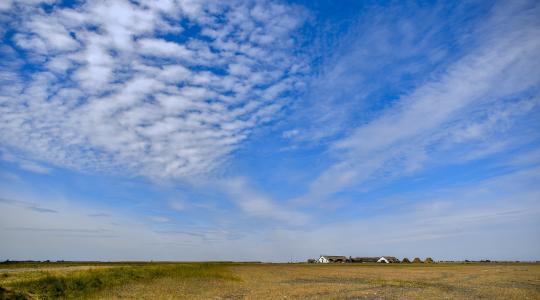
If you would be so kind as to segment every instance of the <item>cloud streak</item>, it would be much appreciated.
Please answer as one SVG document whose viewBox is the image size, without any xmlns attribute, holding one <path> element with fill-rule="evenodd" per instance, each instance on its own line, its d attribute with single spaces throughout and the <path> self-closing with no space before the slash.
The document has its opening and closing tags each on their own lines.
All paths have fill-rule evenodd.
<svg viewBox="0 0 540 300">
<path fill-rule="evenodd" d="M 8 199 L 4 198 L 0 198 L 0 203 L 4 203 L 15 206 L 22 207 L 26 208 L 28 210 L 40 213 L 58 213 L 58 211 L 53 209 L 41 207 L 33 203 L 22 201 Z"/>
<path fill-rule="evenodd" d="M 483 37 L 478 46 L 438 75 L 397 100 L 393 106 L 383 111 L 369 122 L 358 126 L 345 137 L 338 140 L 330 146 L 337 160 L 312 183 L 307 199 L 321 199 L 346 188 L 389 175 L 404 174 L 418 170 L 441 154 L 458 145 L 462 148 L 465 141 L 473 145 L 489 139 L 489 145 L 494 146 L 500 129 L 512 125 L 500 126 L 504 121 L 517 123 L 518 117 L 529 115 L 538 110 L 539 101 L 537 88 L 540 83 L 540 65 L 535 53 L 540 52 L 540 40 L 536 38 L 540 32 L 540 26 L 536 17 L 540 11 L 539 6 L 523 7 L 519 4 L 501 4 L 493 9 L 490 19 L 476 30 L 475 35 Z M 509 147 L 501 147 L 482 152 L 486 155 Z M 523 144 L 527 139 L 512 142 Z M 483 153 L 478 150 L 476 158 Z"/>
<path fill-rule="evenodd" d="M 245 178 L 234 178 L 220 183 L 223 190 L 243 212 L 249 216 L 278 221 L 290 225 L 305 225 L 310 219 L 309 215 L 295 210 L 295 209 L 279 204 L 268 196 L 255 190 L 249 186 Z"/>
</svg>

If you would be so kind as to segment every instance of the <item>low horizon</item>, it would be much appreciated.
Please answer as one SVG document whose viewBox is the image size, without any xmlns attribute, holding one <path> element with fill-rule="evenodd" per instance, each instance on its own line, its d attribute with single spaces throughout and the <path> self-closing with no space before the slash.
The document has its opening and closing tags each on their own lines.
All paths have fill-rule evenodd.
<svg viewBox="0 0 540 300">
<path fill-rule="evenodd" d="M 153 259 L 147 260 L 65 260 L 61 259 L 57 260 L 52 259 L 42 260 L 12 260 L 8 259 L 4 260 L 0 260 L 0 264 L 25 263 L 241 263 L 284 264 L 300 264 L 311 263 L 310 259 L 317 260 L 316 256 L 302 260 L 278 261 L 243 260 L 245 261 L 229 260 L 151 260 Z M 433 259 L 433 263 L 512 263 L 510 264 L 518 263 L 531 263 L 536 264 L 540 263 L 540 260 L 492 260 L 487 258 L 476 260 L 469 259 L 447 260 L 441 260 L 428 257 L 423 258 L 419 257 L 421 263 L 425 263 L 425 259 L 429 258 Z M 417 257 L 402 257 L 404 258 L 397 257 L 399 261 L 398 263 L 402 263 L 402 260 L 406 258 L 412 261 L 407 263 L 413 264 L 412 260 Z M 361 264 L 365 263 L 370 264 L 384 264 L 379 262 L 351 262 L 354 264 Z M 373 258 L 388 257 L 393 257 L 391 256 L 376 256 Z"/>
<path fill-rule="evenodd" d="M 434 2 L 294 0 L 180 0 L 142 1 L 6 0 L 0 4 L 0 260 L 167 261 L 304 261 L 322 253 L 351 256 L 391 255 L 449 260 L 540 261 L 540 4 L 539 0 Z"/>
</svg>

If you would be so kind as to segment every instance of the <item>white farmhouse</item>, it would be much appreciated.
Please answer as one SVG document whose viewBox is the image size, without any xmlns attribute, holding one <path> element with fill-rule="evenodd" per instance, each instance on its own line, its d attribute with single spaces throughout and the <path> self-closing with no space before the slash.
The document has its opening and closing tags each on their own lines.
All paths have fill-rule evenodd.
<svg viewBox="0 0 540 300">
<path fill-rule="evenodd" d="M 347 257 L 343 256 L 335 256 L 321 255 L 319 259 L 318 260 L 319 263 L 343 263 L 347 262 Z"/>
<path fill-rule="evenodd" d="M 377 261 L 377 263 L 398 263 L 399 261 L 396 257 L 388 256 L 384 257 L 380 257 Z"/>
<path fill-rule="evenodd" d="M 377 262 L 378 263 L 389 263 L 389 261 L 384 257 L 382 257 L 378 259 Z"/>
</svg>

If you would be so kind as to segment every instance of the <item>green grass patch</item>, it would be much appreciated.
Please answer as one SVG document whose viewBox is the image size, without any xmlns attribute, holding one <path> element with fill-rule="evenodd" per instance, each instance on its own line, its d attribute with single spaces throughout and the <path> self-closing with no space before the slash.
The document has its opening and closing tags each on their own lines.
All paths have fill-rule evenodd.
<svg viewBox="0 0 540 300">
<path fill-rule="evenodd" d="M 63 299 L 86 298 L 95 293 L 113 287 L 136 282 L 147 282 L 164 277 L 174 278 L 180 280 L 197 279 L 208 280 L 212 279 L 225 280 L 238 280 L 227 269 L 225 265 L 221 264 L 201 263 L 189 263 L 185 264 L 165 264 L 130 266 L 122 266 L 103 269 L 95 269 L 80 271 L 75 271 L 59 275 L 48 272 L 44 272 L 44 276 L 34 280 L 15 282 L 3 287 L 3 291 L 0 291 L 0 299 Z M 15 298 L 15 296 L 19 297 L 24 296 L 23 298 Z"/>
</svg>

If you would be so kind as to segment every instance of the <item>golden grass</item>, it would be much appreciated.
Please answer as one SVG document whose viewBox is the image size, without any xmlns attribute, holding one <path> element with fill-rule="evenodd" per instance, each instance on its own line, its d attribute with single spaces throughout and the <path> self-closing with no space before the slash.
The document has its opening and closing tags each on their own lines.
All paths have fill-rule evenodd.
<svg viewBox="0 0 540 300">
<path fill-rule="evenodd" d="M 423 264 L 391 265 L 351 264 L 329 265 L 287 264 L 188 264 L 192 268 L 199 265 L 204 266 L 196 272 L 184 271 L 184 276 L 179 276 L 177 271 L 171 272 L 169 268 L 185 268 L 185 264 L 165 264 L 168 271 L 141 278 L 129 277 L 111 284 L 106 284 L 97 289 L 82 295 L 86 298 L 103 299 L 347 299 L 540 299 L 540 264 Z M 34 282 L 53 271 L 43 271 L 11 273 L 4 279 L 0 270 L 0 285 L 8 288 L 18 286 L 13 283 L 21 281 Z M 106 272 L 103 270 L 58 270 L 55 276 L 62 276 L 72 278 L 88 272 Z M 130 268 L 133 274 L 142 274 L 154 265 L 149 264 L 125 266 L 118 268 Z"/>
<path fill-rule="evenodd" d="M 245 266 L 240 267 L 233 273 L 240 274 L 245 283 L 245 298 L 253 299 L 272 298 L 352 299 L 364 298 L 371 299 L 438 299 L 442 298 L 455 299 L 476 299 L 480 298 L 499 299 L 540 299 L 540 265 L 382 265 L 297 265 L 277 265 L 264 268 Z"/>
</svg>

